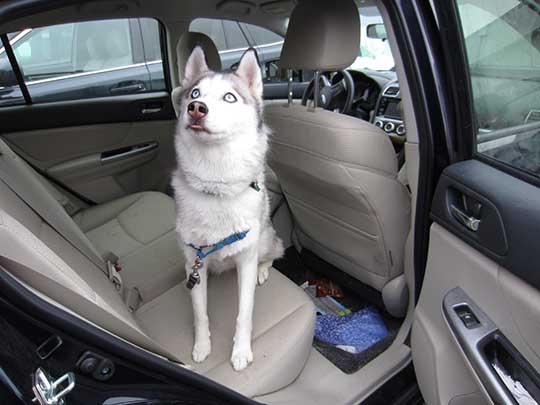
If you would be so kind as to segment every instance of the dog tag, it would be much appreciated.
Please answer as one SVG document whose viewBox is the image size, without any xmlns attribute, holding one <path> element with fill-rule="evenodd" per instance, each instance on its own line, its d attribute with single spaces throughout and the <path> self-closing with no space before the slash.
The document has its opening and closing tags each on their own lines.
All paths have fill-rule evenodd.
<svg viewBox="0 0 540 405">
<path fill-rule="evenodd" d="M 195 270 L 194 271 L 190 273 L 189 277 L 186 283 L 186 287 L 191 290 L 196 285 L 200 283 L 200 277 L 199 273 Z"/>
</svg>

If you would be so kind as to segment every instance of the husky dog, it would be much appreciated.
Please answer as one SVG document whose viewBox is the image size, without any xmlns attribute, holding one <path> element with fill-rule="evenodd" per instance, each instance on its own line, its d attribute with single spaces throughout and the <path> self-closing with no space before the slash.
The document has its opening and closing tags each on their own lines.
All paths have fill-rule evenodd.
<svg viewBox="0 0 540 405">
<path fill-rule="evenodd" d="M 269 131 L 262 119 L 262 77 L 256 54 L 252 49 L 245 53 L 234 73 L 218 73 L 209 70 L 202 48 L 196 47 L 187 61 L 180 102 L 180 111 L 175 143 L 178 165 L 172 180 L 177 208 L 177 233 L 186 258 L 187 285 L 191 292 L 194 315 L 194 344 L 192 355 L 194 362 L 203 362 L 211 352 L 211 345 L 207 307 L 207 277 L 209 271 L 217 273 L 237 268 L 239 303 L 231 362 L 236 372 L 244 369 L 253 359 L 251 347 L 252 319 L 256 284 L 266 282 L 272 261 L 283 254 L 283 247 L 270 222 L 268 197 L 264 184 L 265 156 Z"/>
</svg>

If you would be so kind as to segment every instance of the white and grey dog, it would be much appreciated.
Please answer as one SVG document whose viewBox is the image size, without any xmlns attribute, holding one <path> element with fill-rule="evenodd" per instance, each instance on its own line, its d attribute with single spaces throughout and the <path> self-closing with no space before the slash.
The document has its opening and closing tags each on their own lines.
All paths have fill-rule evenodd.
<svg viewBox="0 0 540 405">
<path fill-rule="evenodd" d="M 196 47 L 187 61 L 180 102 L 180 113 L 175 142 L 178 164 L 172 180 L 177 207 L 177 231 L 186 259 L 187 285 L 191 292 L 194 315 L 194 345 L 192 354 L 194 362 L 203 362 L 211 352 L 211 345 L 207 307 L 207 277 L 209 271 L 217 273 L 237 267 L 239 303 L 231 362 L 236 371 L 244 369 L 253 359 L 251 340 L 255 288 L 266 281 L 272 261 L 283 254 L 282 241 L 277 237 L 270 221 L 268 196 L 264 184 L 265 156 L 269 131 L 262 121 L 262 76 L 255 52 L 251 49 L 245 53 L 235 73 L 217 73 L 208 69 L 202 48 Z"/>
</svg>

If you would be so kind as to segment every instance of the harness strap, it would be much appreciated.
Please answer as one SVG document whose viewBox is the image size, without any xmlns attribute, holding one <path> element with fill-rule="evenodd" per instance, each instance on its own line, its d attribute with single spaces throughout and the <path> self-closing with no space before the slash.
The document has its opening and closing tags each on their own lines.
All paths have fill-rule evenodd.
<svg viewBox="0 0 540 405">
<path fill-rule="evenodd" d="M 214 244 L 210 245 L 203 245 L 198 247 L 192 244 L 187 245 L 191 247 L 196 250 L 197 257 L 201 260 L 211 254 L 224 248 L 225 247 L 245 238 L 249 230 L 233 234 L 222 240 Z M 206 252 L 202 250 L 208 248 L 212 248 Z"/>
<path fill-rule="evenodd" d="M 231 235 L 224 239 L 214 244 L 210 245 L 196 246 L 192 244 L 186 244 L 195 250 L 196 250 L 196 256 L 195 261 L 192 267 L 192 271 L 186 281 L 186 287 L 191 290 L 194 286 L 200 283 L 200 276 L 198 270 L 203 266 L 202 260 L 209 255 L 224 248 L 225 247 L 232 244 L 245 238 L 249 230 L 245 231 L 239 232 Z M 211 248 L 207 251 L 205 253 L 203 249 L 206 249 Z"/>
</svg>

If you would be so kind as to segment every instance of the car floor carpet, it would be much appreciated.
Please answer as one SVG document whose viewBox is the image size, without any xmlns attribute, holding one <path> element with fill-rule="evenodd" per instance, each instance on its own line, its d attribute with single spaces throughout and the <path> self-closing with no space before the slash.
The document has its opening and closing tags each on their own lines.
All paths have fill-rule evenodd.
<svg viewBox="0 0 540 405">
<path fill-rule="evenodd" d="M 402 319 L 394 318 L 385 311 L 382 305 L 382 300 L 379 292 L 368 291 L 369 287 L 364 286 L 359 294 L 348 288 L 352 283 L 358 292 L 358 280 L 352 281 L 342 274 L 335 278 L 329 275 L 342 273 L 331 265 L 318 258 L 314 258 L 312 253 L 306 252 L 298 253 L 294 247 L 289 247 L 282 258 L 274 262 L 274 267 L 298 285 L 302 285 L 306 281 L 315 280 L 324 277 L 338 283 L 343 292 L 343 297 L 335 299 L 352 312 L 356 312 L 370 306 L 376 308 L 388 331 L 388 335 L 359 353 L 351 353 L 315 338 L 312 346 L 343 372 L 349 374 L 356 372 L 387 349 L 394 340 L 402 323 Z"/>
</svg>

